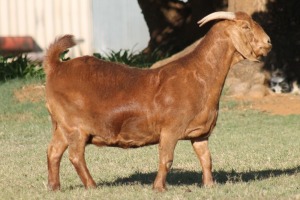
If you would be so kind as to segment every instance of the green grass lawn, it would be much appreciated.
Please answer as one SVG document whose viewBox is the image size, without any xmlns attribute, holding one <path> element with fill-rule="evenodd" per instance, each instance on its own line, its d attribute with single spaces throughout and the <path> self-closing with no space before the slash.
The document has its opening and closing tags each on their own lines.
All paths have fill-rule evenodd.
<svg viewBox="0 0 300 200">
<path fill-rule="evenodd" d="M 0 199 L 300 199 L 300 115 L 280 116 L 270 115 L 256 111 L 242 111 L 237 109 L 238 103 L 222 101 L 219 119 L 215 130 L 210 139 L 210 148 L 213 160 L 213 174 L 217 184 L 212 188 L 204 188 L 200 186 L 201 176 L 201 168 L 189 141 L 181 141 L 176 148 L 174 161 L 172 169 L 168 176 L 168 191 L 164 193 L 157 193 L 152 190 L 152 185 L 157 171 L 158 159 L 157 145 L 137 149 L 99 148 L 89 145 L 86 150 L 87 163 L 91 173 L 98 186 L 95 190 L 85 190 L 81 182 L 69 160 L 66 151 L 61 164 L 61 178 L 62 190 L 58 192 L 47 192 L 47 172 L 46 151 L 51 135 L 50 119 L 43 102 L 34 103 L 30 102 L 18 102 L 12 93 L 24 85 L 39 82 L 35 80 L 28 81 L 14 80 L 0 84 Z"/>
</svg>

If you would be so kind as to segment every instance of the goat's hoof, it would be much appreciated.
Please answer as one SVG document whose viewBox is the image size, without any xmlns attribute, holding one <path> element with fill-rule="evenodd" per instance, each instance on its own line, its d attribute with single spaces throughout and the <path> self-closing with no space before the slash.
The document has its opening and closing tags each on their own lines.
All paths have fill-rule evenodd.
<svg viewBox="0 0 300 200">
<path fill-rule="evenodd" d="M 167 191 L 167 188 L 166 187 L 158 186 L 153 186 L 153 190 L 157 192 L 163 192 Z"/>
<path fill-rule="evenodd" d="M 48 184 L 48 190 L 51 191 L 59 191 L 60 189 L 60 184 Z"/>
<path fill-rule="evenodd" d="M 211 182 L 203 183 L 203 187 L 206 188 L 211 188 L 215 185 L 213 181 L 209 181 Z"/>
<path fill-rule="evenodd" d="M 84 187 L 87 189 L 96 189 L 97 187 L 95 183 L 92 183 L 87 185 Z"/>
</svg>

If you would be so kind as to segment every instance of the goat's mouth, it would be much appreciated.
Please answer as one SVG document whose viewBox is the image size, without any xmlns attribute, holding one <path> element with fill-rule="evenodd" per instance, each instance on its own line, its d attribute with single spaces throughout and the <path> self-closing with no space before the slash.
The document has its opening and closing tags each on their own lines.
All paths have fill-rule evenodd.
<svg viewBox="0 0 300 200">
<path fill-rule="evenodd" d="M 258 60 L 259 62 L 263 61 L 263 57 L 264 59 L 265 55 L 257 55 L 259 56 L 256 55 L 257 62 Z"/>
<path fill-rule="evenodd" d="M 267 44 L 266 46 L 262 46 L 258 48 L 259 49 L 253 51 L 253 53 L 256 57 L 258 59 L 263 59 L 261 58 L 266 57 L 271 50 L 272 46 L 271 44 Z"/>
<path fill-rule="evenodd" d="M 262 61 L 263 58 L 267 56 L 270 51 L 272 47 L 271 43 L 264 43 L 262 44 L 250 44 L 252 49 L 251 53 L 251 57 L 255 60 L 260 61 Z"/>
<path fill-rule="evenodd" d="M 253 51 L 252 54 L 255 59 L 257 59 L 257 61 L 261 61 L 267 56 L 271 49 L 272 48 L 259 48 L 258 51 Z"/>
<path fill-rule="evenodd" d="M 269 51 L 265 53 L 257 56 L 257 60 L 261 62 L 262 60 L 263 62 L 266 56 L 267 58 L 267 54 L 268 56 Z"/>
</svg>

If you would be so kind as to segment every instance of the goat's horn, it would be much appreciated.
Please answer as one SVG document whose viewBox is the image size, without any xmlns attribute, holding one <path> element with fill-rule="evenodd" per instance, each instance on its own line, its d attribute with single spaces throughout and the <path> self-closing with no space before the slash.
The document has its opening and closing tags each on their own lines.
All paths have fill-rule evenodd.
<svg viewBox="0 0 300 200">
<path fill-rule="evenodd" d="M 231 12 L 219 11 L 220 12 L 215 12 L 210 14 L 206 16 L 202 19 L 199 21 L 198 22 L 198 23 L 200 27 L 204 25 L 206 23 L 212 20 L 221 19 L 225 19 L 232 20 L 236 18 L 236 17 L 235 13 Z"/>
</svg>

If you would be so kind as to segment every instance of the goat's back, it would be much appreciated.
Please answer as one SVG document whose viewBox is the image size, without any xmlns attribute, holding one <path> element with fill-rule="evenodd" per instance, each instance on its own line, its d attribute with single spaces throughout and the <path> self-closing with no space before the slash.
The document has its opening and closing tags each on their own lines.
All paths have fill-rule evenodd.
<svg viewBox="0 0 300 200">
<path fill-rule="evenodd" d="M 150 86 L 155 87 L 157 79 L 156 78 L 156 73 L 152 72 L 149 70 L 144 70 L 136 68 L 132 68 L 125 65 L 100 60 L 94 57 L 88 56 L 84 56 L 82 57 L 76 58 L 65 62 L 61 62 L 56 68 L 54 73 L 47 75 L 47 85 L 49 89 L 56 88 L 56 90 L 61 87 L 61 90 L 68 91 L 66 87 L 72 90 L 72 88 L 78 90 L 82 88 L 84 92 L 90 89 L 94 91 L 97 90 L 104 97 L 108 97 L 113 94 L 117 91 L 122 92 L 129 94 L 133 94 L 134 92 L 141 93 L 136 90 L 142 89 L 147 90 L 147 86 L 152 85 Z"/>
</svg>

